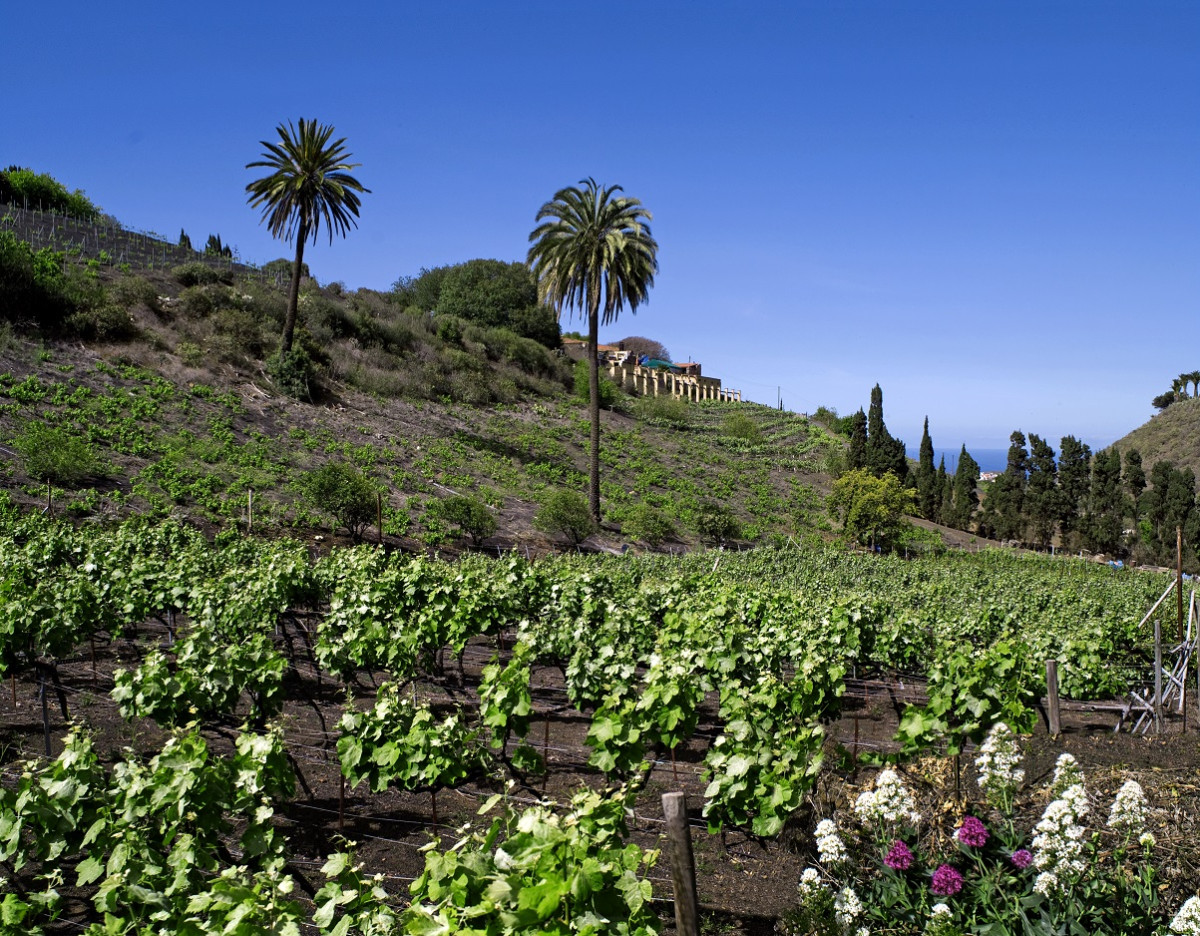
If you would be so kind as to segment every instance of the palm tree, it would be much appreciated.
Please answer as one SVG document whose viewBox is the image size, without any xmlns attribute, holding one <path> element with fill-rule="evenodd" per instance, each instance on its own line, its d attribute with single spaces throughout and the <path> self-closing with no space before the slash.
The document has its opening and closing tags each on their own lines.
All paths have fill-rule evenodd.
<svg viewBox="0 0 1200 936">
<path fill-rule="evenodd" d="M 1200 370 L 1196 370 L 1183 375 L 1187 382 L 1193 383 L 1193 397 L 1200 397 Z"/>
<path fill-rule="evenodd" d="M 1179 394 L 1181 399 L 1185 399 L 1188 398 L 1187 391 L 1187 386 L 1191 379 L 1191 374 L 1185 372 L 1180 374 L 1178 379 L 1180 385 Z"/>
<path fill-rule="evenodd" d="M 613 323 L 626 303 L 632 313 L 645 300 L 658 269 L 657 248 L 648 224 L 653 218 L 638 199 L 624 196 L 622 186 L 600 187 L 591 177 L 574 186 L 563 188 L 539 210 L 536 219 L 539 223 L 529 237 L 531 244 L 527 260 L 537 280 L 540 300 L 553 306 L 560 317 L 564 309 L 577 309 L 588 318 L 587 356 L 589 369 L 590 435 L 589 470 L 589 505 L 594 520 L 600 520 L 599 481 L 599 375 L 597 351 L 599 325 Z"/>
<path fill-rule="evenodd" d="M 360 165 L 344 162 L 350 155 L 343 150 L 344 138 L 329 143 L 334 128 L 301 118 L 297 129 L 290 123 L 277 126 L 278 142 L 261 141 L 265 151 L 261 160 L 247 164 L 246 168 L 267 168 L 271 173 L 246 185 L 250 207 L 263 207 L 262 221 L 266 221 L 273 236 L 290 241 L 295 237 L 296 249 L 280 355 L 285 358 L 292 348 L 305 241 L 311 238 L 315 245 L 322 217 L 328 227 L 331 245 L 335 232 L 343 236 L 355 225 L 361 202 L 356 192 L 369 192 L 348 171 Z"/>
<path fill-rule="evenodd" d="M 1187 398 L 1186 389 L 1186 381 L 1182 376 L 1173 379 L 1171 389 L 1176 401 Z"/>
</svg>

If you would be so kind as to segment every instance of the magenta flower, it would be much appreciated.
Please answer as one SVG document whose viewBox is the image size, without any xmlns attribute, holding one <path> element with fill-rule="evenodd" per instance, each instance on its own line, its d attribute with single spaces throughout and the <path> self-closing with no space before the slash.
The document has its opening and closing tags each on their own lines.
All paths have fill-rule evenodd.
<svg viewBox="0 0 1200 936">
<path fill-rule="evenodd" d="M 908 846 L 902 840 L 895 840 L 884 861 L 885 865 L 895 870 L 902 871 L 909 870 L 915 858 Z"/>
<path fill-rule="evenodd" d="M 955 833 L 955 838 L 960 844 L 970 847 L 981 847 L 985 845 L 989 837 L 988 831 L 979 818 L 969 815 L 964 817 L 963 821 Z"/>
<path fill-rule="evenodd" d="M 1032 853 L 1025 849 L 1019 849 L 1012 854 L 1011 859 L 1013 865 L 1022 870 L 1026 868 L 1032 863 L 1033 859 Z"/>
<path fill-rule="evenodd" d="M 953 896 L 963 889 L 963 878 L 961 873 L 949 865 L 943 864 L 936 869 L 932 876 L 931 891 L 937 896 Z"/>
</svg>

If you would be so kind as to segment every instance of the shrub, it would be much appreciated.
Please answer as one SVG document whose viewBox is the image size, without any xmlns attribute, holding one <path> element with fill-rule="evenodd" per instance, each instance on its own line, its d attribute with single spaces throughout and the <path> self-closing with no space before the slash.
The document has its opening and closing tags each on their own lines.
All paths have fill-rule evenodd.
<svg viewBox="0 0 1200 936">
<path fill-rule="evenodd" d="M 647 504 L 637 504 L 629 512 L 622 525 L 623 532 L 631 538 L 655 547 L 676 535 L 676 530 L 669 520 Z"/>
<path fill-rule="evenodd" d="M 363 531 L 376 518 L 378 486 L 352 463 L 343 461 L 331 461 L 301 477 L 298 483 L 310 503 L 316 510 L 332 515 L 338 525 L 345 527 L 356 542 L 361 540 Z"/>
<path fill-rule="evenodd" d="M 85 479 L 103 474 L 102 464 L 91 444 L 79 435 L 60 427 L 52 427 L 41 421 L 35 421 L 27 426 L 21 434 L 12 441 L 13 448 L 21 454 L 26 472 L 36 480 L 73 488 Z"/>
<path fill-rule="evenodd" d="M 156 313 L 162 312 L 156 288 L 148 280 L 140 276 L 125 276 L 110 285 L 108 289 L 108 293 L 112 303 L 124 309 L 129 310 L 141 305 Z"/>
<path fill-rule="evenodd" d="M 760 442 L 762 438 L 762 433 L 757 423 L 743 412 L 735 412 L 726 416 L 722 423 L 722 430 L 724 435 L 754 443 Z"/>
<path fill-rule="evenodd" d="M 621 391 L 613 381 L 601 374 L 599 378 L 599 404 L 601 408 L 611 408 L 616 406 L 622 397 Z M 584 362 L 580 362 L 575 365 L 574 374 L 574 391 L 577 396 L 586 401 L 590 400 L 588 365 Z"/>
<path fill-rule="evenodd" d="M 695 516 L 695 528 L 703 542 L 715 545 L 734 539 L 739 535 L 739 526 L 736 519 L 728 508 L 721 504 L 710 501 L 701 505 Z"/>
<path fill-rule="evenodd" d="M 670 396 L 646 396 L 639 399 L 636 405 L 636 416 L 646 422 L 673 428 L 688 428 L 690 424 L 690 413 L 689 404 L 681 398 Z"/>
<path fill-rule="evenodd" d="M 172 268 L 171 274 L 181 286 L 190 287 L 214 284 L 220 282 L 229 282 L 228 278 L 219 271 L 199 261 L 192 261 Z"/>
<path fill-rule="evenodd" d="M 101 301 L 97 303 L 81 303 L 77 309 L 68 315 L 65 321 L 66 330 L 81 339 L 104 341 L 126 339 L 136 334 L 137 330 L 128 312 L 123 308 L 113 303 Z"/>
<path fill-rule="evenodd" d="M 280 391 L 292 398 L 308 402 L 312 401 L 312 386 L 315 381 L 316 371 L 312 360 L 302 345 L 297 344 L 284 358 L 278 353 L 269 356 L 265 366 L 268 375 Z"/>
<path fill-rule="evenodd" d="M 576 547 L 591 535 L 597 531 L 597 527 L 591 515 L 587 498 L 575 491 L 558 490 L 548 496 L 533 518 L 534 527 L 548 534 L 565 536 Z"/>
<path fill-rule="evenodd" d="M 66 187 L 49 175 L 36 173 L 29 169 L 11 166 L 0 174 L 0 202 L 10 202 L 14 204 L 28 204 L 30 208 L 55 211 L 87 221 L 97 220 L 100 216 L 100 209 L 86 198 L 82 190 L 68 191 Z"/>
<path fill-rule="evenodd" d="M 472 497 L 457 495 L 436 502 L 429 507 L 429 513 L 439 517 L 444 521 L 457 527 L 465 534 L 471 538 L 473 544 L 477 546 L 496 532 L 497 522 L 489 508 L 482 502 Z"/>
</svg>

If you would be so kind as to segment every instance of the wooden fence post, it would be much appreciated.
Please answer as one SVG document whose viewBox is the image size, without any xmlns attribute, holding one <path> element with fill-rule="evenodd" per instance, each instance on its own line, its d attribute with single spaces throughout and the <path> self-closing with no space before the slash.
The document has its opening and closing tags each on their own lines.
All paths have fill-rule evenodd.
<svg viewBox="0 0 1200 936">
<path fill-rule="evenodd" d="M 1045 661 L 1047 688 L 1047 710 L 1050 735 L 1057 738 L 1061 733 L 1061 728 L 1057 666 L 1057 660 L 1049 660 Z"/>
<path fill-rule="evenodd" d="M 699 927 L 694 860 L 687 817 L 686 795 L 680 792 L 663 794 L 662 800 L 671 860 L 677 933 L 681 936 L 699 936 Z"/>
</svg>

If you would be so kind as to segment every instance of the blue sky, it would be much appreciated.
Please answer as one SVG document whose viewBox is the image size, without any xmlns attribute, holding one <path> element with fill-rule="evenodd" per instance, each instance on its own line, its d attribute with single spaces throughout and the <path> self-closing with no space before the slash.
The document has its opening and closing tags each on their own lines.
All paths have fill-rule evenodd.
<svg viewBox="0 0 1200 936">
<path fill-rule="evenodd" d="M 5 13 L 5 115 L 0 161 L 30 166 L 81 189 L 128 226 L 201 241 L 214 232 L 254 263 L 290 255 L 245 203 L 246 168 L 280 122 L 305 116 L 337 127 L 369 188 L 358 229 L 331 246 L 325 239 L 305 255 L 318 279 L 381 289 L 420 268 L 480 257 L 523 259 L 536 211 L 557 189 L 587 176 L 621 185 L 653 212 L 661 269 L 649 303 L 601 336 L 649 335 L 751 398 L 805 412 L 825 403 L 845 413 L 867 404 L 872 384 L 882 384 L 888 428 L 915 446 L 925 414 L 938 447 L 1003 447 L 1015 427 L 1056 440 L 1068 432 L 1101 447 L 1149 418 L 1149 401 L 1179 373 L 1200 368 L 1200 3 L 1019 0 L 840 2 L 559 2 L 87 4 L 68 0 L 53 9 L 17 4 Z"/>
</svg>

